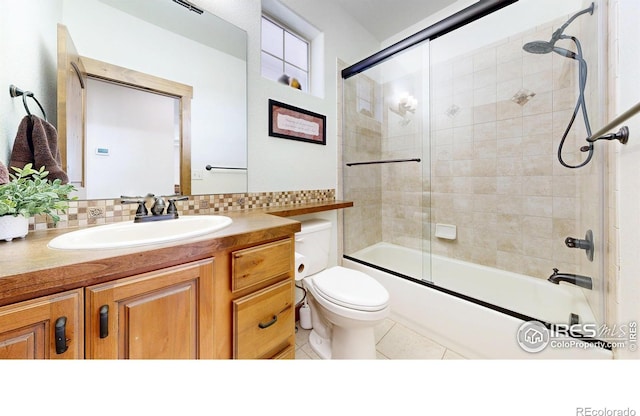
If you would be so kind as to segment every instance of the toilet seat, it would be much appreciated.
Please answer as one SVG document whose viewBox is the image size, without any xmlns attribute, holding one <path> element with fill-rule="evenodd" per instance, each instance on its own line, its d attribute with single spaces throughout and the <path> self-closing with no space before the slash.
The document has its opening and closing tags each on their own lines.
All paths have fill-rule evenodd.
<svg viewBox="0 0 640 416">
<path fill-rule="evenodd" d="M 312 281 L 317 293 L 329 302 L 351 309 L 362 311 L 380 311 L 388 306 L 389 296 L 388 292 L 381 284 L 371 277 L 364 273 L 351 269 L 337 266 L 325 270 L 312 276 Z"/>
</svg>

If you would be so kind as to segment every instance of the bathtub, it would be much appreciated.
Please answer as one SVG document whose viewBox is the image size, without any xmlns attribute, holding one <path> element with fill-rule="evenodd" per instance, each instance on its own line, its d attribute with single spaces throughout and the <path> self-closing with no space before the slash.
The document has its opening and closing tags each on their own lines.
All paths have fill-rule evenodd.
<svg viewBox="0 0 640 416">
<path fill-rule="evenodd" d="M 545 280 L 436 255 L 425 255 L 420 251 L 386 243 L 378 243 L 343 258 L 343 266 L 364 272 L 375 278 L 390 292 L 392 319 L 438 342 L 444 346 L 468 358 L 497 358 L 504 359 L 527 358 L 543 358 L 612 359 L 612 351 L 586 343 L 576 343 L 575 339 L 568 337 L 553 338 L 556 343 L 561 342 L 564 348 L 548 348 L 536 353 L 525 352 L 519 345 L 516 338 L 519 327 L 531 317 L 555 324 L 569 324 L 571 314 L 578 314 L 581 323 L 593 323 L 595 319 L 581 288 L 564 284 L 554 285 Z M 394 275 L 398 273 L 419 280 L 428 275 L 430 269 L 432 285 L 423 284 Z M 386 272 L 361 263 L 357 260 L 374 264 L 391 272 Z M 427 273 L 421 273 L 424 267 Z"/>
</svg>

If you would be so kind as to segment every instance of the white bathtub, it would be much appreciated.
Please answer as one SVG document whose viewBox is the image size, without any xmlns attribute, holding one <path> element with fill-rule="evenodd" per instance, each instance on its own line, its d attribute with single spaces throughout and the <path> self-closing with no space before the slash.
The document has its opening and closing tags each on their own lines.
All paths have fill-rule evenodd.
<svg viewBox="0 0 640 416">
<path fill-rule="evenodd" d="M 591 358 L 612 359 L 612 352 L 598 347 L 582 348 L 585 344 L 571 348 L 547 348 L 537 353 L 526 353 L 517 342 L 516 335 L 523 320 L 510 315 L 421 284 L 379 270 L 348 259 L 343 259 L 343 265 L 369 274 L 385 286 L 390 293 L 393 319 L 435 340 L 468 358 Z M 593 323 L 595 320 L 581 288 L 564 284 L 555 285 L 544 280 L 435 255 L 423 257 L 423 252 L 387 243 L 379 243 L 354 253 L 349 256 L 420 280 L 431 270 L 432 282 L 438 286 L 524 315 L 557 324 L 569 323 L 570 313 L 579 314 L 581 323 Z M 555 338 L 556 341 L 575 342 L 573 338 Z M 422 273 L 423 268 L 428 272 Z"/>
</svg>

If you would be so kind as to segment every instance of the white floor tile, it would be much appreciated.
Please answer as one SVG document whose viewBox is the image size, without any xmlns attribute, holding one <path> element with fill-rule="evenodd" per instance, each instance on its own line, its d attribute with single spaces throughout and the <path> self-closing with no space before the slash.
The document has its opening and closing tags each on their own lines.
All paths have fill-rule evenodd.
<svg viewBox="0 0 640 416">
<path fill-rule="evenodd" d="M 425 337 L 401 325 L 396 323 L 380 341 L 377 345 L 377 350 L 391 359 L 442 359 L 446 350 L 444 347 Z"/>
<path fill-rule="evenodd" d="M 395 322 L 389 319 L 385 319 L 384 321 L 375 327 L 375 340 L 376 344 L 384 337 L 393 326 Z"/>
<path fill-rule="evenodd" d="M 377 353 L 375 358 L 384 360 L 411 359 L 464 359 L 466 358 L 457 353 L 444 347 L 428 338 L 417 333 L 390 319 L 387 319 L 375 328 L 375 336 Z M 306 330 L 299 327 L 299 323 L 297 323 L 296 342 L 296 359 L 320 359 L 320 357 L 313 351 L 308 343 L 308 337 L 311 330 Z"/>
<path fill-rule="evenodd" d="M 302 329 L 299 325 L 298 323 L 296 326 L 297 329 L 295 339 L 296 337 L 296 347 L 300 347 L 308 342 L 309 332 L 310 334 L 311 330 Z"/>
<path fill-rule="evenodd" d="M 451 350 L 447 349 L 443 357 L 443 359 L 466 359 L 466 358 L 459 354 Z"/>
<path fill-rule="evenodd" d="M 307 354 L 303 349 L 304 348 L 300 347 L 296 349 L 295 354 L 295 358 L 296 360 L 301 359 L 312 359 L 312 357 Z"/>
</svg>

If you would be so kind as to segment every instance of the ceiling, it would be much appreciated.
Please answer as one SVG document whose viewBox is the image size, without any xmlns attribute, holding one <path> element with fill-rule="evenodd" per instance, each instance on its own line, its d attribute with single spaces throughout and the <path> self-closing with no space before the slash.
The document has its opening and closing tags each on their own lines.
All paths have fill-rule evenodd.
<svg viewBox="0 0 640 416">
<path fill-rule="evenodd" d="M 458 1 L 456 0 L 331 0 L 343 9 L 381 42 L 393 35 L 398 33 L 412 25 Z"/>
</svg>

